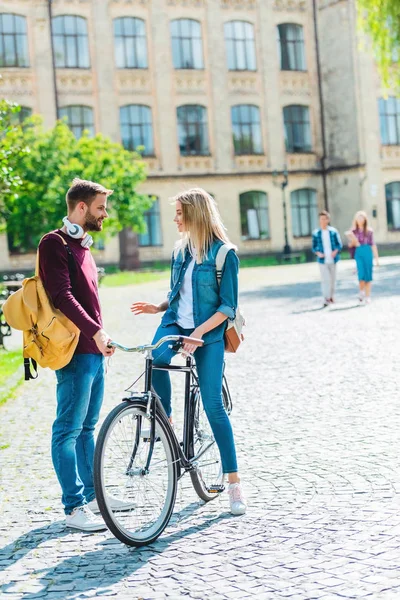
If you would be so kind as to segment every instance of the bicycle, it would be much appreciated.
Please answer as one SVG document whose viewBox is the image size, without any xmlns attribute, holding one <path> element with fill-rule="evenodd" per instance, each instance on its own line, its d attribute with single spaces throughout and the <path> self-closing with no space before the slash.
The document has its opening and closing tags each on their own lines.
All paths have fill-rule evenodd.
<svg viewBox="0 0 400 600">
<path fill-rule="evenodd" d="M 197 495 L 206 502 L 211 501 L 223 491 L 220 455 L 202 404 L 197 372 L 192 355 L 186 355 L 185 365 L 154 366 L 152 352 L 164 343 L 175 342 L 174 349 L 179 350 L 186 342 L 199 346 L 203 344 L 203 340 L 174 335 L 162 337 L 156 344 L 129 348 L 110 341 L 110 345 L 126 352 L 137 352 L 145 355 L 145 390 L 141 393 L 133 392 L 110 412 L 103 423 L 97 439 L 94 460 L 94 480 L 96 497 L 101 514 L 110 531 L 125 544 L 138 547 L 152 543 L 159 537 L 168 524 L 174 508 L 178 482 L 183 475 L 188 472 Z M 185 373 L 183 441 L 179 441 L 157 395 L 152 387 L 152 375 L 153 369 Z M 232 409 L 232 402 L 226 378 L 223 373 L 223 403 L 228 415 Z M 116 497 L 125 503 L 119 510 L 111 508 L 111 497 Z"/>
</svg>

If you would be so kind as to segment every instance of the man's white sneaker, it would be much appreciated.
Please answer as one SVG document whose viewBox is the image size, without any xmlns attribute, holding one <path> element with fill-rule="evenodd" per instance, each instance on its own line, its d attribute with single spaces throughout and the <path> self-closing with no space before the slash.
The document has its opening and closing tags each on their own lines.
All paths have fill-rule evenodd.
<svg viewBox="0 0 400 600">
<path fill-rule="evenodd" d="M 118 511 L 126 511 L 135 508 L 136 504 L 133 502 L 129 502 L 121 500 L 111 495 L 107 495 L 107 502 L 111 510 Z M 90 502 L 86 506 L 94 513 L 98 513 L 100 512 L 96 498 Z"/>
<path fill-rule="evenodd" d="M 240 483 L 231 483 L 228 488 L 228 492 L 230 503 L 230 510 L 233 515 L 242 515 L 246 513 L 247 505 Z"/>
<path fill-rule="evenodd" d="M 91 532 L 106 530 L 107 528 L 103 520 L 95 516 L 95 514 L 89 509 L 87 505 L 83 505 L 74 509 L 72 513 L 66 516 L 66 525 L 71 528 L 77 529 L 82 531 Z"/>
</svg>

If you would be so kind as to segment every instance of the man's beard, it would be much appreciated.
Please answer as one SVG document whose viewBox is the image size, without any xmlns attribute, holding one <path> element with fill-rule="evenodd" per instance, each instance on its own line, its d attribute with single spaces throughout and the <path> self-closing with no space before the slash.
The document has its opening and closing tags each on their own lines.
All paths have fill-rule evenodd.
<svg viewBox="0 0 400 600">
<path fill-rule="evenodd" d="M 102 223 L 103 219 L 99 219 L 94 216 L 90 211 L 90 208 L 86 214 L 85 219 L 84 229 L 87 231 L 101 231 L 102 229 Z"/>
</svg>

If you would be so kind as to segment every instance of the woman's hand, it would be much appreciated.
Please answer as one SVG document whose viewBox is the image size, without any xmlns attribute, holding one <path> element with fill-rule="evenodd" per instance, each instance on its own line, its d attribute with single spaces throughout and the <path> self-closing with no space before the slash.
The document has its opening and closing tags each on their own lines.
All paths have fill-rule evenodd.
<svg viewBox="0 0 400 600">
<path fill-rule="evenodd" d="M 190 336 L 191 337 L 198 339 L 202 339 L 205 332 L 203 330 L 201 326 L 195 329 Z M 198 346 L 190 344 L 191 343 L 185 343 L 183 347 L 183 350 L 188 353 L 193 354 L 197 348 Z"/>
<path fill-rule="evenodd" d="M 132 304 L 130 309 L 132 313 L 136 315 L 143 314 L 156 314 L 160 311 L 159 306 L 150 303 L 144 302 L 136 302 Z"/>
</svg>

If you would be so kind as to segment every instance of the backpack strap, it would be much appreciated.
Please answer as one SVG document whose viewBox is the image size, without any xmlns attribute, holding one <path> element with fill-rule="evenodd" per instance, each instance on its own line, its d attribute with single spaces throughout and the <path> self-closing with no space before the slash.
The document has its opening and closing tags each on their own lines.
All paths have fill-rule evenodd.
<svg viewBox="0 0 400 600">
<path fill-rule="evenodd" d="M 45 237 L 50 233 L 59 237 L 62 241 L 63 245 L 64 245 L 68 255 L 68 267 L 70 275 L 71 280 L 71 284 L 73 285 L 72 276 L 76 274 L 76 266 L 74 258 L 70 248 L 69 248 L 68 244 L 64 238 L 59 234 L 55 230 L 44 235 L 39 242 L 37 251 L 36 262 L 35 275 L 39 277 L 39 248 L 40 244 Z"/>
<path fill-rule="evenodd" d="M 217 279 L 219 286 L 221 283 L 222 273 L 225 262 L 226 257 L 229 251 L 236 248 L 233 244 L 224 243 L 218 250 L 215 261 L 216 263 L 216 271 Z"/>
</svg>

